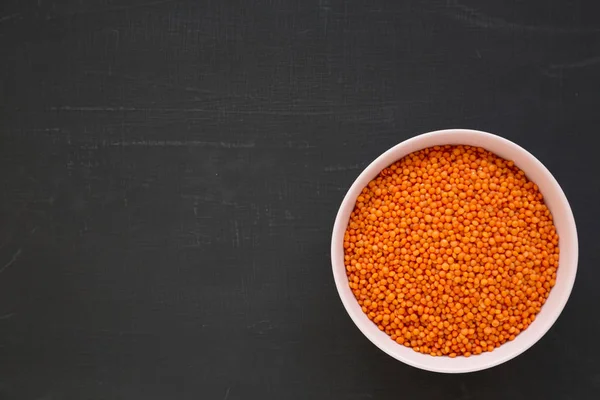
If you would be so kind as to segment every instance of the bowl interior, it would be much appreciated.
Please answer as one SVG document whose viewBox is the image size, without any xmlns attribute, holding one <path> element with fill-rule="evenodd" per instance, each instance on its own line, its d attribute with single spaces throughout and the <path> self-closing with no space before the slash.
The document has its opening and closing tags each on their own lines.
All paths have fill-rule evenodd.
<svg viewBox="0 0 600 400">
<path fill-rule="evenodd" d="M 540 161 L 521 147 L 501 137 L 484 132 L 459 129 L 452 129 L 424 134 L 405 141 L 387 151 L 370 164 L 360 175 L 352 185 L 344 199 L 337 215 L 333 232 L 331 253 L 334 278 L 342 301 L 351 318 L 358 327 L 372 342 L 389 355 L 412 366 L 431 371 L 451 373 L 468 372 L 489 368 L 515 357 L 530 347 L 542 337 L 556 320 L 567 302 L 575 279 L 578 255 L 578 243 L 574 218 L 566 197 L 556 180 Z M 448 144 L 480 146 L 503 158 L 514 161 L 517 166 L 522 169 L 530 180 L 537 184 L 545 202 L 552 214 L 559 237 L 559 246 L 560 252 L 556 283 L 543 307 L 533 323 L 514 340 L 506 343 L 493 351 L 465 358 L 435 357 L 418 353 L 391 340 L 388 335 L 378 329 L 362 311 L 349 287 L 344 264 L 343 237 L 356 200 L 361 191 L 381 170 L 410 153 L 429 147 Z"/>
</svg>

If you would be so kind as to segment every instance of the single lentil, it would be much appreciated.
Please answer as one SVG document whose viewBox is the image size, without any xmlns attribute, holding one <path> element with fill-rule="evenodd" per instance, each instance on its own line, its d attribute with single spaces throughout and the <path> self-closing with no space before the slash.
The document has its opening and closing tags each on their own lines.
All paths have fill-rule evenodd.
<svg viewBox="0 0 600 400">
<path fill-rule="evenodd" d="M 507 161 L 484 149 L 470 146 L 436 146 L 412 153 L 386 168 L 364 188 L 358 197 L 344 237 L 345 264 L 350 287 L 363 311 L 378 327 L 398 343 L 425 354 L 454 357 L 475 355 L 490 351 L 515 337 L 532 323 L 555 284 L 559 257 L 558 236 L 550 213 L 537 186 L 511 161 Z"/>
</svg>

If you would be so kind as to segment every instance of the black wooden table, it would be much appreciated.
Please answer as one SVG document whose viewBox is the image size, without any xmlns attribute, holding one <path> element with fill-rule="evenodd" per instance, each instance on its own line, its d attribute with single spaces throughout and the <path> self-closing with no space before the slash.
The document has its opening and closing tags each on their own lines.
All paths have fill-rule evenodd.
<svg viewBox="0 0 600 400">
<path fill-rule="evenodd" d="M 600 124 L 600 7 L 593 1 L 528 0 L 347 1 L 317 0 L 226 1 L 142 0 L 3 1 L 0 25 L 0 399 L 135 399 L 597 399 L 600 388 L 600 292 L 598 147 L 593 143 Z M 458 377 L 415 370 L 383 354 L 359 332 L 343 309 L 333 283 L 328 252 L 333 219 L 346 190 L 363 167 L 389 147 L 419 133 L 454 126 L 497 132 L 527 148 L 551 169 L 571 201 L 580 234 L 580 270 L 571 300 L 553 329 L 525 355 L 491 370 Z"/>
</svg>

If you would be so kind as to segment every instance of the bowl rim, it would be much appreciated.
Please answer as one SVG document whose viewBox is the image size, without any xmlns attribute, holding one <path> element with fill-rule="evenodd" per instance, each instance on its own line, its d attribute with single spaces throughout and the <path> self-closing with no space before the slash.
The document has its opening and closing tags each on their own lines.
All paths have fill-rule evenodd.
<svg viewBox="0 0 600 400">
<path fill-rule="evenodd" d="M 433 131 L 416 135 L 393 146 L 374 159 L 358 176 L 349 187 L 339 207 L 333 226 L 330 256 L 336 289 L 346 311 L 359 330 L 378 348 L 390 356 L 404 363 L 420 369 L 442 373 L 462 373 L 473 372 L 488 369 L 513 359 L 527 350 L 540 340 L 554 324 L 562 312 L 571 294 L 576 277 L 578 260 L 578 241 L 576 225 L 572 210 L 564 192 L 555 178 L 543 163 L 521 146 L 501 136 L 478 130 L 456 128 Z M 350 298 L 342 293 L 343 287 L 347 288 L 348 282 L 344 265 L 339 265 L 338 259 L 340 246 L 349 220 L 343 217 L 344 210 L 353 206 L 360 191 L 355 195 L 351 195 L 360 184 L 360 190 L 384 168 L 392 162 L 383 166 L 384 160 L 406 148 L 432 137 L 441 137 L 453 135 L 458 133 L 476 135 L 501 142 L 513 152 L 521 152 L 534 166 L 528 170 L 538 169 L 547 178 L 566 213 L 566 230 L 570 230 L 574 237 L 569 237 L 569 245 L 573 246 L 572 255 L 568 261 L 572 263 L 573 271 L 563 279 L 568 278 L 567 286 L 561 297 L 559 304 L 553 309 L 546 324 L 538 331 L 536 335 L 510 353 L 501 357 L 497 357 L 483 364 L 454 369 L 434 366 L 434 364 L 420 363 L 405 358 L 387 349 L 382 340 L 370 331 L 359 318 L 364 312 L 356 313 L 351 306 L 357 302 L 353 294 Z M 398 160 L 415 151 L 437 145 L 433 144 L 407 152 L 394 159 Z M 438 145 L 452 144 L 452 141 L 445 143 L 440 142 Z M 482 145 L 480 146 L 496 154 L 495 152 Z M 470 357 L 479 357 L 482 355 L 474 355 Z M 391 340 L 386 334 L 386 340 Z M 341 251 L 343 258 L 343 245 Z M 438 358 L 429 356 L 434 360 Z M 361 183 L 367 178 L 366 183 Z"/>
</svg>

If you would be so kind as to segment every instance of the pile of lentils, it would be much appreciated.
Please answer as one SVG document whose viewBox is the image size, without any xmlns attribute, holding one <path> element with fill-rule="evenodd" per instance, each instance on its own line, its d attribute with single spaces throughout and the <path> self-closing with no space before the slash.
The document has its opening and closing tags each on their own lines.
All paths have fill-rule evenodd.
<svg viewBox="0 0 600 400">
<path fill-rule="evenodd" d="M 468 356 L 490 351 L 513 339 L 533 322 L 555 283 L 559 257 L 558 238 L 551 215 L 537 186 L 511 161 L 505 160 L 482 148 L 467 146 L 436 146 L 412 153 L 386 168 L 364 188 L 358 197 L 344 237 L 345 265 L 350 287 L 363 311 L 377 326 L 399 344 L 433 356 Z"/>
</svg>

